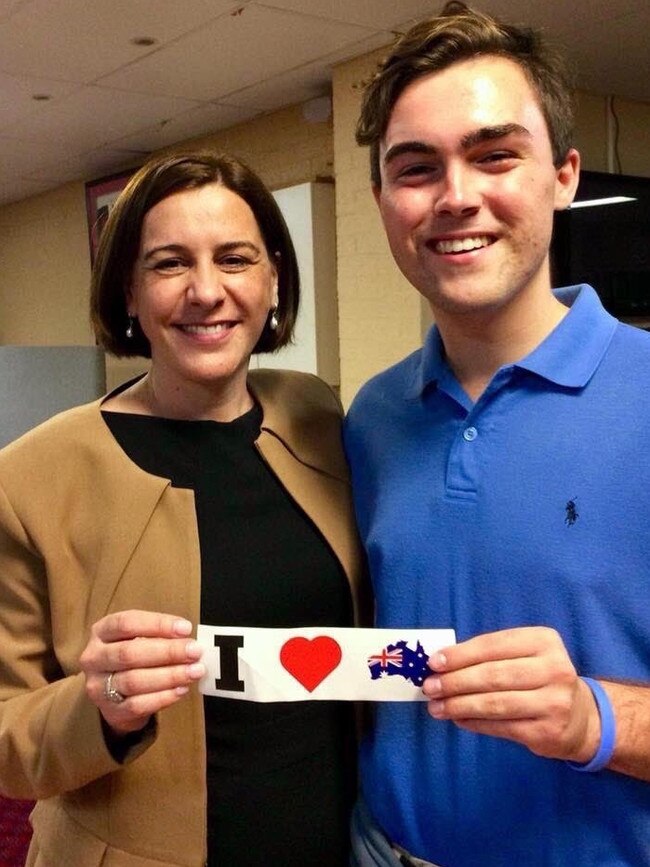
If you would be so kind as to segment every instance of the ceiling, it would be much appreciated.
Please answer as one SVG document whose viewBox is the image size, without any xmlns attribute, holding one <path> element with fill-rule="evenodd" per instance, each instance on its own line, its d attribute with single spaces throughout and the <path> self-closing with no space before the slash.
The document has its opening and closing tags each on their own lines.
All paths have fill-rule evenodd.
<svg viewBox="0 0 650 867">
<path fill-rule="evenodd" d="M 179 141 L 212 132 L 286 105 L 307 101 L 328 93 L 333 65 L 382 46 L 413 20 L 441 9 L 440 0 L 179 0 L 0 0 L 0 204 L 12 202 L 77 179 L 91 180 L 137 163 L 149 152 Z M 563 44 L 579 70 L 580 88 L 650 102 L 650 0 L 484 0 L 475 5 L 509 19 L 544 27 L 551 37 Z M 133 44 L 142 39 L 156 40 L 153 44 Z"/>
</svg>

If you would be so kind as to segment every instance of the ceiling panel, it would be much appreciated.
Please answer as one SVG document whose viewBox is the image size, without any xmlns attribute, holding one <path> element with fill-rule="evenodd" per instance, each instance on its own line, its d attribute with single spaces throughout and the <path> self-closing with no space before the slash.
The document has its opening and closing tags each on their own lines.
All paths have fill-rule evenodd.
<svg viewBox="0 0 650 867">
<path fill-rule="evenodd" d="M 370 33 L 370 28 L 324 21 L 310 16 L 304 16 L 250 4 L 238 15 L 227 15 L 152 55 L 103 79 L 101 83 L 114 87 L 158 94 L 164 93 L 204 100 L 218 100 L 222 95 L 263 80 L 285 70 L 308 62 L 345 44 L 359 40 Z"/>
<path fill-rule="evenodd" d="M 130 135 L 116 139 L 112 143 L 122 148 L 142 152 L 154 151 L 191 138 L 202 136 L 233 125 L 249 118 L 252 112 L 248 109 L 235 106 L 208 103 L 182 113 L 169 120 L 142 129 Z"/>
<path fill-rule="evenodd" d="M 88 82 L 154 51 L 158 48 L 135 46 L 129 41 L 135 37 L 151 36 L 163 44 L 197 28 L 234 7 L 234 0 L 183 0 L 182 11 L 177 0 L 111 0 L 107 2 L 91 0 L 33 0 L 15 10 L 14 14 L 2 22 L 0 30 L 0 70 L 27 75 Z"/>
<path fill-rule="evenodd" d="M 46 166 L 50 164 L 57 149 L 52 147 L 51 143 L 45 140 L 33 141 L 17 138 L 13 138 L 2 135 L 0 139 L 0 150 L 2 154 L 2 173 L 0 177 L 0 183 L 6 179 L 15 176 L 27 176 L 32 170 Z"/>
<path fill-rule="evenodd" d="M 649 101 L 650 65 L 650 46 L 648 36 L 650 32 L 650 1 L 643 9 L 631 14 L 607 21 L 594 22 L 588 33 L 584 34 L 580 42 L 572 41 L 570 52 L 579 73 L 579 83 L 584 89 L 603 94 L 623 94 L 629 98 Z M 626 57 L 633 60 L 633 69 L 621 62 L 621 48 L 623 44 Z M 598 57 L 598 64 L 591 61 L 593 57 Z"/>
<path fill-rule="evenodd" d="M 256 112 L 276 110 L 285 106 L 299 103 L 327 93 L 330 88 L 330 80 L 327 71 L 328 67 L 319 61 L 270 78 L 222 97 L 224 103 L 244 107 Z"/>
<path fill-rule="evenodd" d="M 0 22 L 6 17 L 15 12 L 21 4 L 25 4 L 27 0 L 0 0 Z"/>
<path fill-rule="evenodd" d="M 140 160 L 130 152 L 112 148 L 100 148 L 81 154 L 54 161 L 47 167 L 33 170 L 27 177 L 31 180 L 52 182 L 55 178 L 62 182 L 66 182 L 81 179 L 91 180 L 114 173 L 120 168 L 135 166 Z"/>
<path fill-rule="evenodd" d="M 370 24 L 377 29 L 391 30 L 407 21 L 424 17 L 437 12 L 441 5 L 437 0 L 384 0 L 321 0 L 270 0 L 266 5 L 273 7 L 343 22 L 367 26 Z"/>
<path fill-rule="evenodd" d="M 482 0 L 477 6 L 484 11 L 509 22 L 543 28 L 552 33 L 568 33 L 573 27 L 581 32 L 588 31 L 594 22 L 612 19 L 639 9 L 642 4 L 647 4 L 647 0 L 581 0 L 572 7 L 568 7 L 567 0 L 509 0 Z"/>
<path fill-rule="evenodd" d="M 35 95 L 47 95 L 58 100 L 81 88 L 81 85 L 69 82 L 59 82 L 47 79 L 24 77 L 15 77 L 0 73 L 0 129 L 5 130 L 9 126 L 18 122 L 26 115 L 37 114 L 44 109 L 47 102 L 33 99 Z"/>
<path fill-rule="evenodd" d="M 331 90 L 332 67 L 348 58 L 369 52 L 385 44 L 386 36 L 383 32 L 357 42 L 350 44 L 315 61 L 268 78 L 260 82 L 224 95 L 220 97 L 220 102 L 252 108 L 262 111 L 268 111 L 288 105 L 302 102 L 327 93 Z"/>
<path fill-rule="evenodd" d="M 5 134 L 26 139 L 47 140 L 53 144 L 68 148 L 70 153 L 81 153 L 117 138 L 175 116 L 195 106 L 190 100 L 122 92 L 89 85 L 58 102 L 44 103 L 42 112 L 25 117 L 20 121 L 5 128 Z"/>
</svg>

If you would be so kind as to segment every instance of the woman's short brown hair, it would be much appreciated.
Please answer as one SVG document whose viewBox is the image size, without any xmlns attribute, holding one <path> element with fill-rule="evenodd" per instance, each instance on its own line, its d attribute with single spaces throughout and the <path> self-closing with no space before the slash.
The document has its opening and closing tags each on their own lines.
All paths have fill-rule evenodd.
<svg viewBox="0 0 650 867">
<path fill-rule="evenodd" d="M 365 89 L 356 135 L 357 144 L 370 146 L 371 181 L 376 186 L 381 187 L 379 147 L 387 128 L 394 105 L 405 88 L 419 77 L 445 69 L 455 63 L 478 56 L 493 55 L 510 59 L 522 68 L 535 92 L 546 121 L 555 165 L 561 166 L 572 144 L 573 130 L 573 89 L 564 59 L 542 39 L 540 34 L 532 29 L 505 24 L 456 0 L 449 0 L 439 16 L 417 23 L 398 41 Z"/>
<path fill-rule="evenodd" d="M 242 162 L 231 156 L 205 150 L 161 156 L 152 159 L 136 172 L 118 198 L 102 231 L 92 275 L 90 309 L 92 322 L 98 342 L 113 355 L 151 357 L 151 345 L 137 323 L 133 322 L 133 337 L 126 338 L 128 319 L 126 294 L 139 250 L 142 225 L 147 212 L 162 200 L 179 191 L 199 188 L 210 183 L 218 183 L 240 196 L 250 207 L 256 219 L 268 253 L 278 272 L 278 328 L 272 331 L 267 322 L 253 353 L 274 351 L 290 342 L 298 311 L 300 286 L 296 254 L 283 216 L 273 196 L 256 174 Z"/>
</svg>

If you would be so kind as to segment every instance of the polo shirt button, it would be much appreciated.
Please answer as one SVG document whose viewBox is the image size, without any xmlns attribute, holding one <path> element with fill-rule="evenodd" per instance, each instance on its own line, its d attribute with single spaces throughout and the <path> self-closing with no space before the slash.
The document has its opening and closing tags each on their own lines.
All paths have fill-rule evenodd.
<svg viewBox="0 0 650 867">
<path fill-rule="evenodd" d="M 463 433 L 463 437 L 467 442 L 471 442 L 476 439 L 478 435 L 478 430 L 474 427 L 467 427 Z"/>
</svg>

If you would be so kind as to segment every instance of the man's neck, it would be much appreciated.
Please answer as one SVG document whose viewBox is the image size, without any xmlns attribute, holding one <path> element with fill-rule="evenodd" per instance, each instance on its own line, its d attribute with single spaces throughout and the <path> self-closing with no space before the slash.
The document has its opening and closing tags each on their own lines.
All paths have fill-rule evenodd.
<svg viewBox="0 0 650 867">
<path fill-rule="evenodd" d="M 528 300 L 521 310 L 515 305 L 505 313 L 501 310 L 462 314 L 436 311 L 435 318 L 444 345 L 447 361 L 463 389 L 472 401 L 476 402 L 500 367 L 519 361 L 536 348 L 553 330 L 569 311 L 550 291 L 533 302 Z"/>
</svg>

